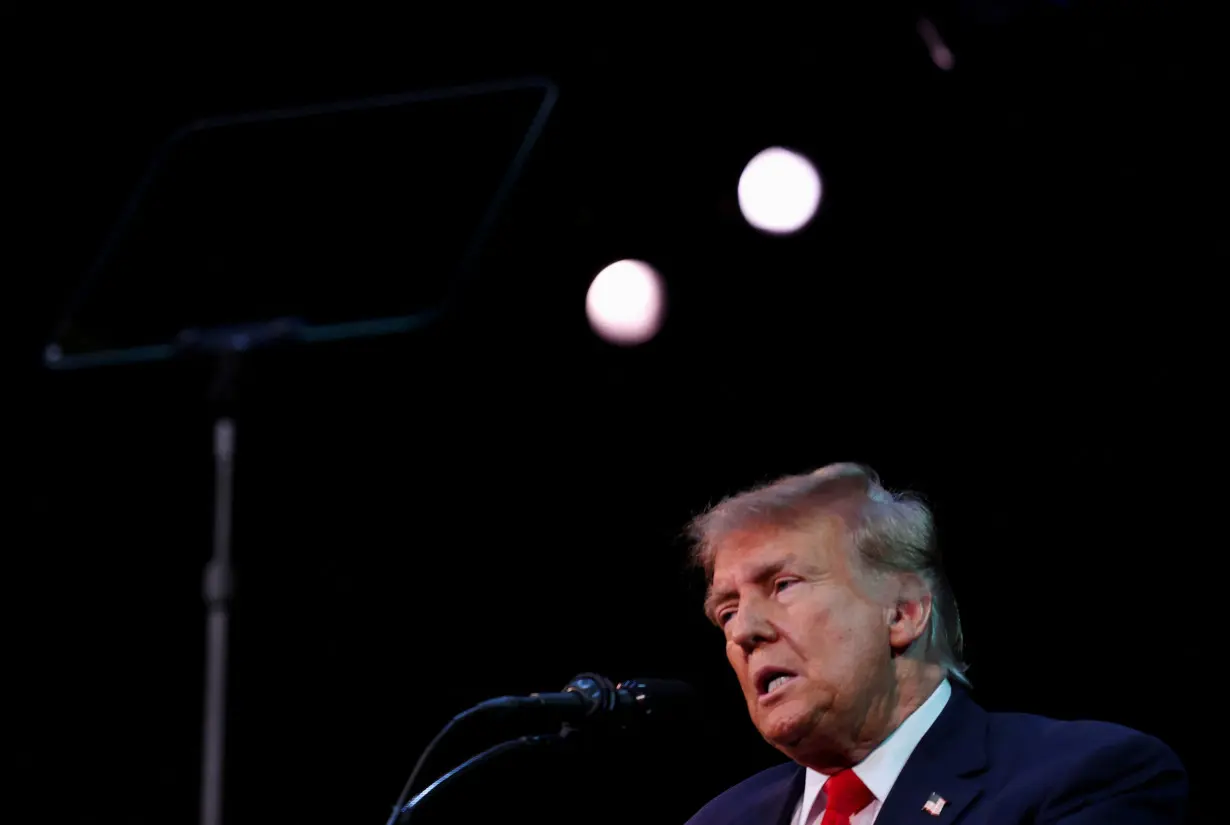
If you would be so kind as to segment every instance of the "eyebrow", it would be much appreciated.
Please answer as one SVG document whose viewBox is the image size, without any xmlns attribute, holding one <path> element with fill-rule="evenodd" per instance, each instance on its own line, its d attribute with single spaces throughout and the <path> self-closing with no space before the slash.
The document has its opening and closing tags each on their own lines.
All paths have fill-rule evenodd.
<svg viewBox="0 0 1230 825">
<path fill-rule="evenodd" d="M 780 572 L 795 561 L 792 555 L 769 562 L 764 562 L 753 567 L 749 579 L 758 584 L 763 582 Z M 705 613 L 711 620 L 715 620 L 714 611 L 719 604 L 726 600 L 737 596 L 737 591 L 731 588 L 723 588 L 716 591 L 711 585 L 705 599 L 704 605 Z"/>
</svg>

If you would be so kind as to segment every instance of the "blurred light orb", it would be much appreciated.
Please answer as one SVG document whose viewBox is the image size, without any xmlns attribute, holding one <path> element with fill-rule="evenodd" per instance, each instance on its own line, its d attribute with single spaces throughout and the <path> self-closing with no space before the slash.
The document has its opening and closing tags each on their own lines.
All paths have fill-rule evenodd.
<svg viewBox="0 0 1230 825">
<path fill-rule="evenodd" d="M 642 261 L 627 259 L 612 263 L 600 271 L 590 285 L 586 299 L 586 311 L 591 327 L 597 335 L 610 343 L 622 346 L 633 346 L 644 343 L 654 337 L 661 328 L 665 313 L 665 292 L 662 278 L 651 266 Z"/>
<path fill-rule="evenodd" d="M 942 70 L 950 71 L 955 63 L 955 57 L 943 40 L 937 28 L 930 20 L 924 18 L 919 20 L 917 30 L 927 47 L 933 63 Z"/>
<path fill-rule="evenodd" d="M 745 220 L 756 229 L 771 234 L 784 235 L 796 232 L 808 224 L 817 212 L 822 196 L 822 181 L 814 165 L 804 155 L 779 147 L 773 147 L 761 151 L 746 164 L 738 183 L 738 202 Z"/>
</svg>

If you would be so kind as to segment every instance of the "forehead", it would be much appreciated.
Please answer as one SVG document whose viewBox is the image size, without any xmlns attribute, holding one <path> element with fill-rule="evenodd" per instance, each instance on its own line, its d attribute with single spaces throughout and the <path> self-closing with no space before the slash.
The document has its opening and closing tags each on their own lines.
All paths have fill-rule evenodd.
<svg viewBox="0 0 1230 825">
<path fill-rule="evenodd" d="M 804 526 L 784 528 L 758 528 L 741 530 L 726 537 L 715 547 L 712 583 L 717 587 L 756 577 L 765 567 L 783 564 L 799 564 L 815 567 L 831 568 L 844 565 L 851 543 L 850 534 L 843 519 L 833 513 L 818 517 Z"/>
</svg>

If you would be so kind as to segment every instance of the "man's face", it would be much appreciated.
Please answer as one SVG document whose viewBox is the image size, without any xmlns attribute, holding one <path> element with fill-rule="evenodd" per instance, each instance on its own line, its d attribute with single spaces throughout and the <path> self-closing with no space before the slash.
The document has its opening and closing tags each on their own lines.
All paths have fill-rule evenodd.
<svg viewBox="0 0 1230 825">
<path fill-rule="evenodd" d="M 882 578 L 869 574 L 858 560 L 844 522 L 838 516 L 822 517 L 804 530 L 753 531 L 733 535 L 718 548 L 707 610 L 725 633 L 727 655 L 740 683 L 753 722 L 766 740 L 793 758 L 836 753 L 857 737 L 876 700 L 892 694 L 894 680 L 889 630 L 893 612 Z"/>
</svg>

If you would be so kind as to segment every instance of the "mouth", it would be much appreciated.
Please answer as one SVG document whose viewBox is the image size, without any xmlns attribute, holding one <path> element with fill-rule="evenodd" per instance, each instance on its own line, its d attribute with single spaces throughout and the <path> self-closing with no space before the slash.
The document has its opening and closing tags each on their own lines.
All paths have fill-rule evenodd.
<svg viewBox="0 0 1230 825">
<path fill-rule="evenodd" d="M 755 683 L 758 699 L 763 703 L 772 699 L 786 687 L 797 678 L 797 674 L 782 668 L 774 668 L 770 667 L 764 669 L 757 674 Z"/>
</svg>

